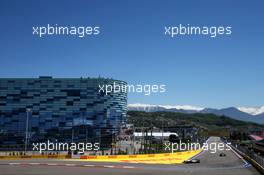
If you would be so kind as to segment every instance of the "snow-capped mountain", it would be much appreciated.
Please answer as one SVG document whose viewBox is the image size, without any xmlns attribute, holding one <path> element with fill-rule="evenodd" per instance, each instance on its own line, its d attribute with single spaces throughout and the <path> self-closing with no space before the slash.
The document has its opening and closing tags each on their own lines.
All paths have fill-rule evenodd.
<svg viewBox="0 0 264 175">
<path fill-rule="evenodd" d="M 238 107 L 237 109 L 243 112 L 253 115 L 258 115 L 264 113 L 264 106 L 258 108 L 250 107 Z"/>
<path fill-rule="evenodd" d="M 128 107 L 129 110 L 135 110 L 144 111 L 148 112 L 159 111 L 159 109 L 165 109 L 169 110 L 171 109 L 182 110 L 195 111 L 193 112 L 197 111 L 200 111 L 204 109 L 204 108 L 194 106 L 186 105 L 178 105 L 174 106 L 168 105 L 157 105 L 143 104 L 138 103 L 134 104 L 129 104 Z"/>
<path fill-rule="evenodd" d="M 167 111 L 171 112 L 190 113 L 212 113 L 218 115 L 224 115 L 234 119 L 245 121 L 247 121 L 264 124 L 264 106 L 263 106 L 259 108 L 235 107 L 223 108 L 224 109 L 205 108 L 187 105 L 178 105 L 174 106 L 168 105 L 156 105 L 142 104 L 136 103 L 138 104 L 129 104 L 128 106 L 128 110 L 143 111 L 148 112 Z"/>
</svg>

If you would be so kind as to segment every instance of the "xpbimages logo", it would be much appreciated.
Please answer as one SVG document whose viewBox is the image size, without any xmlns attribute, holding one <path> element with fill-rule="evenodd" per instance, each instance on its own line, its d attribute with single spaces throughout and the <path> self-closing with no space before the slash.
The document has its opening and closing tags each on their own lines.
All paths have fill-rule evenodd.
<svg viewBox="0 0 264 175">
<path fill-rule="evenodd" d="M 80 38 L 83 38 L 87 36 L 98 35 L 100 34 L 100 27 L 98 26 L 58 26 L 57 24 L 53 25 L 48 24 L 45 26 L 33 26 L 32 29 L 32 34 L 39 37 L 50 36 L 55 35 L 76 36 Z"/>
<path fill-rule="evenodd" d="M 98 151 L 100 148 L 100 144 L 98 143 L 80 143 L 82 142 L 76 143 L 69 143 L 55 142 L 51 142 L 48 140 L 47 142 L 37 143 L 32 143 L 33 149 L 33 151 L 38 151 L 41 153 L 44 151 L 78 151 L 79 153 L 83 153 L 86 151 Z"/>
<path fill-rule="evenodd" d="M 214 153 L 213 154 L 217 152 L 217 150 L 222 151 L 226 150 L 227 151 L 231 150 L 231 143 L 225 143 L 227 144 L 220 142 L 212 142 L 210 143 L 206 142 L 202 144 L 195 142 L 189 143 L 185 143 L 180 140 L 179 143 L 175 143 L 167 142 L 164 143 L 165 151 L 170 151 L 173 153 L 179 151 L 184 151 L 189 150 L 189 151 L 193 150 L 197 150 L 202 149 L 208 151 L 210 151 L 210 153 Z"/>
<path fill-rule="evenodd" d="M 166 26 L 164 27 L 165 31 L 164 34 L 171 37 L 172 38 L 178 36 L 199 35 L 204 36 L 208 36 L 212 38 L 214 38 L 218 37 L 222 35 L 230 36 L 232 33 L 232 27 L 230 26 L 195 26 L 188 24 L 187 25 L 179 24 L 180 25 L 172 26 Z"/>
<path fill-rule="evenodd" d="M 104 93 L 102 94 L 108 95 L 112 93 L 120 93 L 118 92 L 125 93 L 143 93 L 143 94 L 148 96 L 154 93 L 165 93 L 166 91 L 166 85 L 162 84 L 151 84 L 153 85 L 147 84 L 135 84 L 137 85 L 129 84 L 119 84 L 115 82 L 112 84 L 99 84 L 99 93 Z"/>
</svg>

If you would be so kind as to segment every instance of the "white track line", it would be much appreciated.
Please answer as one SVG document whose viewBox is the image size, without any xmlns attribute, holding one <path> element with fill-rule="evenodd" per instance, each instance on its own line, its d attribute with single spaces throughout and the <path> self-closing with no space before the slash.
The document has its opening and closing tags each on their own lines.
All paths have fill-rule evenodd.
<svg viewBox="0 0 264 175">
<path fill-rule="evenodd" d="M 31 165 L 40 165 L 40 163 L 28 163 Z"/>
<path fill-rule="evenodd" d="M 114 168 L 116 166 L 105 165 L 102 167 L 109 168 Z"/>
<path fill-rule="evenodd" d="M 9 165 L 20 165 L 22 163 L 9 163 Z"/>
<path fill-rule="evenodd" d="M 236 153 L 238 152 L 231 147 L 231 151 L 240 159 L 243 161 L 246 166 L 248 163 L 239 153 Z"/>
<path fill-rule="evenodd" d="M 95 167 L 95 165 L 84 165 L 82 166 L 89 167 Z"/>
<path fill-rule="evenodd" d="M 136 167 L 130 166 L 123 166 L 123 168 L 129 169 L 134 168 Z"/>
<path fill-rule="evenodd" d="M 49 163 L 45 163 L 43 164 L 38 162 L 26 163 L 25 163 L 12 162 L 7 164 L 12 165 L 41 165 L 56 166 L 69 166 L 73 167 L 76 166 L 91 167 L 96 167 L 111 168 L 116 168 L 131 169 L 136 168 L 133 166 L 122 166 L 106 165 L 98 165 L 100 166 L 96 165 L 88 164 L 84 165 L 70 164 L 63 164 Z"/>
<path fill-rule="evenodd" d="M 65 166 L 76 166 L 76 164 L 65 164 Z"/>
</svg>

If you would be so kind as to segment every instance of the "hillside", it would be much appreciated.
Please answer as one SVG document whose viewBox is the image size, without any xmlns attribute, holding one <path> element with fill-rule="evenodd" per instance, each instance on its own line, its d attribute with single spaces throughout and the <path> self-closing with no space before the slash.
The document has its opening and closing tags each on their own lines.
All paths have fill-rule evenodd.
<svg viewBox="0 0 264 175">
<path fill-rule="evenodd" d="M 204 128 L 210 130 L 228 128 L 236 129 L 241 130 L 256 129 L 260 129 L 264 127 L 264 125 L 248 122 L 236 120 L 225 116 L 220 116 L 213 114 L 206 114 L 198 113 L 188 114 L 184 113 L 166 112 L 153 112 L 133 111 L 128 111 L 128 121 L 129 123 L 133 123 L 136 127 L 148 126 L 152 126 L 160 128 L 162 127 L 162 122 L 164 127 L 174 127 L 178 125 L 190 125 L 195 126 L 200 128 Z"/>
</svg>

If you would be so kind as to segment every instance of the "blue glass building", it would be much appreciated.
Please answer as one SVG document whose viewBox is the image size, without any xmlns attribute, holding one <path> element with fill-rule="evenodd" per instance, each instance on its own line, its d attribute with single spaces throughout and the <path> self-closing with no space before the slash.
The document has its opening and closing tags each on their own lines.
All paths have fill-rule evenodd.
<svg viewBox="0 0 264 175">
<path fill-rule="evenodd" d="M 104 132 L 110 133 L 114 131 L 126 120 L 127 100 L 127 93 L 123 92 L 112 92 L 106 95 L 105 93 L 99 91 L 99 86 L 113 84 L 126 85 L 126 82 L 117 80 L 102 78 L 63 78 L 41 77 L 37 78 L 0 78 L 0 133 L 4 134 L 6 133 L 24 137 L 27 122 L 31 135 L 37 134 L 44 134 L 53 129 L 65 130 L 70 129 L 74 126 L 85 125 L 92 129 L 92 137 L 99 137 L 102 133 L 102 128 L 105 128 Z"/>
</svg>

